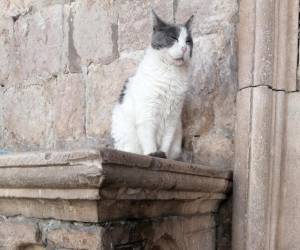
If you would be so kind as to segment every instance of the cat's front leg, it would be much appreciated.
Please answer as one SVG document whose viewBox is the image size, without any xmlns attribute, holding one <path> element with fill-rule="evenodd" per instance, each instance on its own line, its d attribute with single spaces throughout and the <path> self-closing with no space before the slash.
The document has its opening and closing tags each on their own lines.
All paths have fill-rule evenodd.
<svg viewBox="0 0 300 250">
<path fill-rule="evenodd" d="M 175 122 L 170 124 L 167 128 L 163 138 L 162 143 L 161 150 L 165 152 L 166 152 L 168 158 L 173 159 L 174 159 L 178 158 L 181 152 L 182 131 L 182 126 L 181 121 L 176 123 Z"/>
<path fill-rule="evenodd" d="M 137 126 L 137 132 L 140 144 L 141 145 L 143 150 L 143 154 L 146 155 L 153 154 L 151 153 L 157 152 L 157 146 L 155 134 L 156 130 L 155 123 L 154 125 L 151 121 L 147 121 L 147 122 L 142 123 Z"/>
</svg>

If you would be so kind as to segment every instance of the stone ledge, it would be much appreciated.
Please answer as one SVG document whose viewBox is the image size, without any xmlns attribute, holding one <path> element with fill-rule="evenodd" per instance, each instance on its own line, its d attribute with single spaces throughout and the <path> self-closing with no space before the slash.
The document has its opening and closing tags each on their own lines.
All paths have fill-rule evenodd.
<svg viewBox="0 0 300 250">
<path fill-rule="evenodd" d="M 149 218 L 165 216 L 193 215 L 210 213 L 216 210 L 220 201 L 224 200 L 231 187 L 231 172 L 218 170 L 210 167 L 132 154 L 109 149 L 101 149 L 100 151 L 92 150 L 87 150 L 67 152 L 41 152 L 16 154 L 0 156 L 0 214 L 7 216 L 22 215 L 26 217 L 45 218 L 51 218 L 69 221 L 92 222 L 107 221 L 131 218 L 137 219 L 142 218 Z"/>
</svg>

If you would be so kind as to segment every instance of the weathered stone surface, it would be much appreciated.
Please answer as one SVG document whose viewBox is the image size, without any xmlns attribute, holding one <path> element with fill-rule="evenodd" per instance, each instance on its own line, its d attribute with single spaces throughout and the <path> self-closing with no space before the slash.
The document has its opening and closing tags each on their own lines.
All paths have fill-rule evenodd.
<svg viewBox="0 0 300 250">
<path fill-rule="evenodd" d="M 300 173 L 299 169 L 300 159 L 300 112 L 299 108 L 300 102 L 300 93 L 290 93 L 287 98 L 287 105 L 288 109 L 287 114 L 288 119 L 286 127 L 286 150 L 285 167 L 281 176 L 281 186 L 283 186 L 281 192 L 279 226 L 279 231 L 276 238 L 279 249 L 288 249 L 295 250 L 299 248 L 300 240 L 298 236 L 300 232 L 300 220 L 299 222 L 300 214 L 299 209 L 300 199 L 299 188 L 300 190 L 299 179 Z"/>
<path fill-rule="evenodd" d="M 120 59 L 108 65 L 91 65 L 89 68 L 89 73 L 87 79 L 87 94 L 89 97 L 87 101 L 87 135 L 90 137 L 106 138 L 110 136 L 111 116 L 111 112 L 114 105 L 118 98 L 126 79 L 133 74 L 136 68 L 136 61 L 129 58 Z"/>
<path fill-rule="evenodd" d="M 139 249 L 138 247 L 152 250 L 156 249 L 171 250 L 194 250 L 198 249 L 205 250 L 215 249 L 215 243 L 214 239 L 215 235 L 215 225 L 213 219 L 210 215 L 200 216 L 194 216 L 189 218 L 175 217 L 171 216 L 163 219 L 158 219 L 148 223 L 145 221 L 141 221 L 133 224 L 127 223 L 121 227 L 117 224 L 107 228 L 104 233 L 103 238 L 103 245 L 104 249 L 109 249 L 109 243 L 113 243 L 116 249 L 127 246 L 135 247 Z"/>
<path fill-rule="evenodd" d="M 266 249 L 267 241 L 266 242 L 267 232 L 266 221 L 268 221 L 268 216 L 265 212 L 270 205 L 269 200 L 269 187 L 265 184 L 270 182 L 270 171 L 272 140 L 274 139 L 271 132 L 275 123 L 274 108 L 273 101 L 276 100 L 276 94 L 266 86 L 251 88 L 242 90 L 239 94 L 238 124 L 237 131 L 238 138 L 236 146 L 237 155 L 235 165 L 236 173 L 235 190 L 236 188 L 235 205 L 233 215 L 235 225 L 233 245 L 234 249 L 238 249 L 246 243 L 242 241 L 238 242 L 237 239 L 247 236 L 247 244 L 255 249 Z M 238 200 L 242 204 L 236 204 Z"/>
<path fill-rule="evenodd" d="M 14 77 L 18 80 L 28 79 L 32 77 L 40 77 L 44 79 L 50 78 L 54 75 L 56 75 L 60 72 L 64 71 L 66 60 L 66 48 L 64 47 L 65 31 L 64 6 L 61 4 L 53 4 L 30 12 L 23 16 L 21 15 L 16 21 L 14 25 L 15 42 L 16 50 L 16 68 L 14 72 Z"/>
<path fill-rule="evenodd" d="M 84 136 L 85 130 L 85 86 L 81 74 L 64 74 L 58 76 L 55 86 L 52 86 L 54 94 L 53 98 L 54 110 L 54 125 L 56 141 L 65 143 L 67 141 L 74 141 L 78 140 Z"/>
<path fill-rule="evenodd" d="M 35 197 L 34 199 L 10 199 L 0 198 L 0 215 L 12 217 L 20 215 L 31 218 L 36 218 L 49 219 L 54 218 L 59 220 L 72 221 L 91 222 L 95 223 L 98 222 L 98 217 L 97 202 L 88 200 L 63 200 L 40 199 Z"/>
<path fill-rule="evenodd" d="M 1 54 L 0 61 L 0 88 L 5 88 L 3 87 L 7 85 L 7 81 L 11 72 L 14 58 L 14 49 L 13 28 L 13 21 L 12 19 L 3 17 L 0 15 L 0 56 Z"/>
<path fill-rule="evenodd" d="M 178 0 L 176 6 L 175 11 L 176 22 L 182 23 L 186 21 L 191 15 L 195 16 L 193 23 L 193 33 L 195 37 L 206 35 L 218 32 L 225 28 L 230 23 L 235 23 L 237 18 L 238 10 L 238 1 L 222 0 L 223 1 L 215 0 L 208 1 L 206 0 Z"/>
<path fill-rule="evenodd" d="M 81 1 L 72 3 L 70 16 L 68 21 L 69 23 L 69 31 L 70 35 L 69 44 L 69 60 L 74 61 L 78 60 L 79 64 L 88 65 L 91 63 L 102 63 L 107 64 L 113 61 L 118 56 L 118 47 L 117 43 L 118 35 L 117 16 L 115 13 L 113 6 L 113 1 L 107 1 L 98 0 L 94 1 Z M 80 69 L 80 66 L 76 66 Z"/>
<path fill-rule="evenodd" d="M 37 224 L 28 222 L 27 223 L 15 221 L 12 222 L 7 220 L 1 217 L 0 222 L 0 248 L 5 250 L 7 249 L 14 250 L 21 249 L 17 247 L 24 246 L 39 243 L 39 232 Z"/>
<path fill-rule="evenodd" d="M 53 119 L 53 112 L 51 106 L 51 101 L 50 97 L 51 93 L 51 85 L 55 84 L 56 79 L 51 79 L 46 82 L 36 78 L 33 78 L 23 83 L 5 88 L 1 93 L 2 112 L 3 122 L 1 126 L 4 130 L 2 140 L 4 141 L 5 147 L 13 150 L 30 148 L 42 148 L 49 147 L 53 143 L 51 122 Z"/>
<path fill-rule="evenodd" d="M 233 160 L 233 146 L 234 132 L 235 110 L 235 97 L 237 88 L 236 83 L 237 81 L 235 71 L 236 64 L 235 59 L 234 25 L 228 25 L 226 31 L 199 37 L 194 44 L 193 65 L 191 75 L 191 90 L 188 94 L 183 113 L 184 135 L 184 147 L 187 153 L 185 157 L 195 162 L 218 166 L 222 168 L 231 168 Z"/>
<path fill-rule="evenodd" d="M 102 249 L 101 245 L 102 241 L 102 233 L 103 229 L 94 226 L 88 227 L 80 227 L 76 226 L 78 227 L 68 228 L 60 227 L 56 229 L 51 230 L 47 232 L 47 239 L 48 247 L 52 247 L 55 249 L 59 248 L 70 249 L 82 249 L 97 250 Z"/>
<path fill-rule="evenodd" d="M 231 187 L 231 173 L 227 171 L 221 171 L 206 167 L 127 153 L 109 149 L 103 149 L 99 152 L 95 151 L 87 151 L 17 154 L 13 154 L 0 157 L 0 214 L 8 216 L 22 215 L 29 217 L 78 221 L 85 222 L 102 222 L 130 218 L 135 219 L 160 217 L 169 215 L 188 215 L 203 214 L 215 212 L 220 201 L 224 200 Z"/>
<path fill-rule="evenodd" d="M 215 226 L 214 216 L 206 214 L 184 218 L 186 217 L 169 216 L 165 218 L 158 218 L 154 220 L 118 221 L 102 224 L 102 225 L 66 222 L 54 220 L 47 220 L 29 219 L 19 216 L 15 218 L 3 218 L 8 231 L 2 232 L 2 226 L 0 222 L 0 236 L 6 237 L 3 245 L 0 237 L 0 249 L 11 250 L 20 250 L 64 249 L 81 250 L 132 249 L 145 249 L 152 250 L 156 249 L 171 250 L 211 250 L 215 249 Z M 12 236 L 10 239 L 5 236 Z"/>
<path fill-rule="evenodd" d="M 143 1 L 135 0 L 119 0 L 115 2 L 118 9 L 119 17 L 119 28 L 118 32 L 119 42 L 119 52 L 128 51 L 133 51 L 141 49 L 145 49 L 150 43 L 150 39 L 152 31 L 151 7 L 165 20 L 172 22 L 173 20 L 173 0 L 166 0 L 162 1 L 156 0 L 147 0 Z"/>
</svg>

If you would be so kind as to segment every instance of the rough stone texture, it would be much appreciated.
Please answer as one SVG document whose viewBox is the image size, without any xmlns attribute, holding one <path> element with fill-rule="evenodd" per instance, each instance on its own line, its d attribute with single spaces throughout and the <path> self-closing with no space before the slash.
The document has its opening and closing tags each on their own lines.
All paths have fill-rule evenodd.
<svg viewBox="0 0 300 250">
<path fill-rule="evenodd" d="M 64 64 L 66 61 L 65 54 L 66 48 L 64 47 L 65 31 L 64 6 L 60 4 L 55 4 L 34 9 L 26 14 L 18 17 L 14 24 L 14 33 L 16 54 L 15 69 L 11 77 L 22 84 L 22 79 L 27 79 L 34 76 L 39 78 L 46 79 L 50 78 L 55 75 L 64 70 Z"/>
<path fill-rule="evenodd" d="M 123 221 L 117 221 L 100 225 L 91 225 L 83 223 L 62 222 L 55 220 L 49 220 L 29 219 L 22 217 L 11 218 L 7 217 L 3 217 L 4 222 L 0 224 L 0 248 L 4 250 L 31 250 L 54 249 L 85 250 L 134 249 L 157 250 L 157 249 L 170 250 L 211 250 L 215 249 L 215 241 L 214 236 L 215 232 L 214 225 L 214 218 L 210 215 L 204 215 L 202 216 L 194 216 L 189 218 L 173 217 L 160 218 L 152 221 L 147 220 L 143 220 L 131 222 Z"/>
<path fill-rule="evenodd" d="M 101 249 L 101 228 L 95 227 L 86 228 L 78 227 L 74 229 L 72 228 L 67 228 L 59 227 L 59 228 L 51 230 L 47 233 L 46 240 L 47 238 L 48 247 L 56 248 L 75 249 L 85 249 L 94 250 Z"/>
<path fill-rule="evenodd" d="M 0 186 L 0 214 L 10 216 L 23 215 L 28 217 L 49 218 L 86 222 L 95 222 L 130 218 L 135 219 L 159 217 L 169 215 L 189 215 L 211 213 L 216 211 L 219 202 L 226 198 L 226 194 L 231 188 L 231 172 L 214 169 L 203 166 L 189 164 L 168 160 L 157 159 L 146 156 L 141 156 L 108 149 L 99 151 L 52 152 L 9 155 L 0 157 Z"/>
<path fill-rule="evenodd" d="M 19 247 L 38 243 L 39 239 L 39 231 L 36 223 L 30 222 L 25 223 L 24 221 L 16 221 L 12 222 L 8 220 L 5 217 L 0 219 L 0 249 L 7 249 L 15 250 L 19 249 Z"/>
<path fill-rule="evenodd" d="M 81 65 L 88 65 L 93 62 L 107 64 L 112 62 L 118 56 L 117 37 L 118 39 L 117 31 L 118 33 L 117 18 L 114 9 L 113 1 L 109 0 L 107 1 L 98 0 L 94 1 L 78 1 L 71 4 L 71 13 L 68 21 L 70 38 L 69 39 L 69 59 L 76 61 L 78 58 L 77 66 L 80 70 Z"/>
<path fill-rule="evenodd" d="M 20 84 L 6 87 L 1 91 L 1 111 L 3 119 L 1 126 L 4 129 L 1 138 L 5 143 L 6 148 L 13 150 L 16 148 L 21 148 L 26 149 L 50 146 L 53 142 L 51 134 L 53 129 L 52 125 L 53 117 L 52 113 L 53 113 L 51 97 L 51 92 L 50 90 L 53 84 L 55 84 L 56 79 L 53 79 L 46 81 L 41 80 L 37 78 L 34 78 Z"/>
<path fill-rule="evenodd" d="M 2 0 L 0 8 L 0 94 L 0 106 L 3 111 L 0 117 L 0 148 L 11 151 L 20 151 L 38 149 L 97 147 L 104 145 L 111 145 L 110 130 L 111 110 L 118 97 L 125 80 L 134 73 L 145 49 L 150 43 L 151 24 L 150 7 L 154 8 L 160 16 L 169 21 L 184 22 L 194 13 L 195 20 L 193 31 L 195 42 L 194 61 L 191 80 L 192 89 L 187 98 L 183 119 L 185 139 L 184 143 L 185 153 L 183 159 L 229 169 L 232 164 L 235 111 L 234 107 L 236 87 L 235 31 L 237 8 L 237 1 L 225 0 L 202 1 L 179 0 L 107 1 L 26 1 L 22 0 L 14 1 Z"/>
<path fill-rule="evenodd" d="M 286 127 L 287 131 L 286 153 L 285 168 L 283 173 L 281 185 L 285 186 L 281 191 L 281 198 L 280 207 L 281 215 L 279 219 L 280 226 L 279 227 L 279 240 L 278 247 L 281 249 L 288 249 L 295 250 L 299 248 L 300 241 L 298 236 L 300 232 L 300 221 L 299 206 L 300 202 L 299 187 L 299 180 L 300 172 L 298 167 L 300 163 L 300 114 L 299 110 L 300 100 L 300 92 L 296 93 L 293 93 L 288 96 L 288 114 L 287 112 L 288 119 Z"/>
<path fill-rule="evenodd" d="M 57 141 L 63 144 L 67 141 L 75 141 L 83 138 L 85 133 L 85 87 L 84 82 L 80 74 L 64 74 L 58 76 L 56 83 L 52 88 L 54 93 L 53 97 L 54 111 L 54 124 L 55 134 Z"/>
<path fill-rule="evenodd" d="M 299 1 L 293 0 L 260 1 L 242 0 L 240 4 L 239 47 L 239 88 L 237 103 L 237 117 L 235 143 L 234 189 L 233 204 L 233 236 L 232 247 L 237 250 L 268 249 L 298 249 L 300 228 L 299 217 L 299 171 L 296 166 L 299 162 L 299 93 L 296 88 L 297 47 L 298 33 L 296 29 L 298 25 Z"/>
<path fill-rule="evenodd" d="M 215 214 L 221 201 L 225 200 L 227 194 L 231 189 L 231 171 L 220 170 L 215 168 L 132 154 L 109 149 L 102 149 L 101 152 L 93 150 L 24 153 L 0 156 L 0 176 L 7 181 L 0 181 L 0 249 L 10 250 L 29 249 L 77 249 L 101 250 L 118 249 L 211 250 L 216 249 L 216 221 Z"/>
<path fill-rule="evenodd" d="M 192 88 L 187 98 L 183 116 L 185 138 L 184 139 L 184 144 L 186 152 L 185 158 L 196 162 L 219 166 L 223 168 L 231 168 L 233 161 L 233 149 L 235 110 L 236 77 L 235 40 L 235 22 L 237 11 L 237 3 L 233 1 L 178 1 L 176 12 L 176 19 L 181 22 L 194 13 L 195 17 L 193 34 L 195 43 L 193 57 L 193 65 L 191 74 Z"/>
</svg>

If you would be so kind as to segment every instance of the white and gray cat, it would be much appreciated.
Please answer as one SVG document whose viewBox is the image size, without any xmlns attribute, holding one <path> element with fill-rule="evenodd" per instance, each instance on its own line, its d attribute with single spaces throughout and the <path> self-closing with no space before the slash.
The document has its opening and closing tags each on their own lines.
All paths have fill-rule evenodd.
<svg viewBox="0 0 300 250">
<path fill-rule="evenodd" d="M 181 116 L 184 99 L 189 86 L 188 77 L 188 68 L 192 56 L 193 46 L 193 42 L 191 34 L 191 25 L 193 16 L 184 24 L 180 25 L 174 24 L 170 24 L 164 21 L 153 11 L 153 29 L 151 45 L 146 49 L 144 57 L 139 66 L 135 75 L 126 81 L 118 102 L 113 109 L 112 122 L 112 136 L 114 140 L 114 145 L 116 149 L 133 153 L 149 155 L 165 158 L 175 159 L 179 157 L 181 153 L 182 135 L 182 127 Z"/>
</svg>

